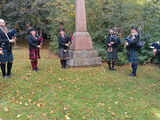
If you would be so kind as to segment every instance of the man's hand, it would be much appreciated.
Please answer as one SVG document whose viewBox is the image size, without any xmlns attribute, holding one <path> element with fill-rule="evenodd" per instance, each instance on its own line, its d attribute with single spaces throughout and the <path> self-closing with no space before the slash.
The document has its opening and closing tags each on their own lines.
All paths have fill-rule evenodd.
<svg viewBox="0 0 160 120">
<path fill-rule="evenodd" d="M 41 45 L 36 46 L 39 48 L 41 48 Z"/>
<path fill-rule="evenodd" d="M 4 55 L 3 51 L 4 50 L 0 49 L 0 55 Z"/>
<path fill-rule="evenodd" d="M 125 42 L 125 47 L 127 47 L 129 45 L 128 42 Z"/>
<path fill-rule="evenodd" d="M 111 44 L 114 44 L 114 42 L 111 42 Z"/>
<path fill-rule="evenodd" d="M 66 44 L 64 45 L 68 47 L 69 45 L 70 44 Z"/>
<path fill-rule="evenodd" d="M 15 37 L 14 37 L 10 40 L 8 41 L 11 43 L 15 43 L 17 38 Z"/>
<path fill-rule="evenodd" d="M 156 56 L 157 50 L 158 49 L 153 49 L 154 56 L 155 54 Z"/>
</svg>

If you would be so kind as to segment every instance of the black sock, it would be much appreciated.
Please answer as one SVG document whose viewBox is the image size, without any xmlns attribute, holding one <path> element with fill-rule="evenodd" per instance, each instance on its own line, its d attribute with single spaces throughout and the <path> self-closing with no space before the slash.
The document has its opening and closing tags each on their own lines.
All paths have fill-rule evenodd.
<svg viewBox="0 0 160 120">
<path fill-rule="evenodd" d="M 111 60 L 107 61 L 109 69 L 111 69 L 111 65 L 110 61 Z"/>
<path fill-rule="evenodd" d="M 61 59 L 62 68 L 64 68 L 64 64 L 65 64 L 63 59 L 62 61 Z"/>
<path fill-rule="evenodd" d="M 132 70 L 132 74 L 134 74 L 134 64 L 133 63 L 131 64 Z"/>
<path fill-rule="evenodd" d="M 114 69 L 115 61 L 112 61 L 112 69 Z"/>
<path fill-rule="evenodd" d="M 63 60 L 60 60 L 61 65 L 63 66 Z"/>
<path fill-rule="evenodd" d="M 2 64 L 1 62 L 1 69 L 3 77 L 6 75 L 6 69 L 5 71 L 6 67 L 5 69 L 6 64 Z"/>
<path fill-rule="evenodd" d="M 64 68 L 66 68 L 66 66 L 67 60 L 64 60 Z"/>
<path fill-rule="evenodd" d="M 131 72 L 135 75 L 136 75 L 138 64 L 133 64 L 133 72 Z"/>
<path fill-rule="evenodd" d="M 8 62 L 7 65 L 7 74 L 9 77 L 11 73 L 12 65 L 13 63 Z"/>
</svg>

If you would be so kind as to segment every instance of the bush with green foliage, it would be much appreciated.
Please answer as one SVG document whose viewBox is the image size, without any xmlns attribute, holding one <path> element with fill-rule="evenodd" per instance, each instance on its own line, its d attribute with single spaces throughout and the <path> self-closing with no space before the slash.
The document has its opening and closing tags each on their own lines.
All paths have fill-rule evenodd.
<svg viewBox="0 0 160 120">
<path fill-rule="evenodd" d="M 108 33 L 108 29 L 115 26 L 117 23 L 118 28 L 122 30 L 122 44 L 118 53 L 119 57 L 117 64 L 120 65 L 127 63 L 126 52 L 127 52 L 124 46 L 124 38 L 130 34 L 130 30 L 131 26 L 136 25 L 137 27 L 142 26 L 143 29 L 141 30 L 142 36 L 142 41 L 145 41 L 145 46 L 139 52 L 139 63 L 144 64 L 150 62 L 156 63 L 158 61 L 156 56 L 153 55 L 152 51 L 153 50 L 149 48 L 152 43 L 160 40 L 160 0 L 150 0 L 152 1 L 144 0 L 86 0 L 87 21 L 87 25 L 88 31 L 91 35 L 93 42 L 94 48 L 98 50 L 101 57 L 103 61 L 105 61 L 106 55 L 106 37 Z M 19 28 L 20 36 L 24 38 L 28 34 L 25 26 L 25 22 L 30 22 L 31 26 L 35 27 L 42 30 L 46 37 L 51 39 L 50 50 L 57 52 L 58 45 L 57 40 L 58 42 L 57 36 L 58 38 L 60 28 L 59 27 L 59 22 L 63 22 L 65 30 L 69 31 L 73 33 L 75 30 L 75 0 L 31 0 L 33 1 L 27 0 L 3 0 L 0 5 L 0 9 L 1 9 L 0 13 L 1 17 L 5 19 L 9 23 Z M 70 36 L 69 32 L 66 33 Z"/>
</svg>

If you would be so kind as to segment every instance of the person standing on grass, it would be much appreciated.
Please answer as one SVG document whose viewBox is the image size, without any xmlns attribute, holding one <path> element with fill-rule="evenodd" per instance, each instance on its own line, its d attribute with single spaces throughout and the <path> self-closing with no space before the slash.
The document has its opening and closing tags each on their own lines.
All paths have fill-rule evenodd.
<svg viewBox="0 0 160 120">
<path fill-rule="evenodd" d="M 137 44 L 139 41 L 139 36 L 137 30 L 137 29 L 134 25 L 131 29 L 131 33 L 127 39 L 127 41 L 125 43 L 125 47 L 127 48 L 128 54 L 128 60 L 131 64 L 132 69 L 132 73 L 128 75 L 132 77 L 136 76 L 137 69 L 138 65 L 138 51 Z"/>
<path fill-rule="evenodd" d="M 160 47 L 159 42 L 157 43 L 153 43 L 152 46 L 155 47 L 153 50 L 154 55 L 158 55 L 159 67 L 160 69 Z"/>
<path fill-rule="evenodd" d="M 2 76 L 5 78 L 7 78 L 13 75 L 12 73 L 11 75 L 11 71 L 13 63 L 13 59 L 12 48 L 11 43 L 15 43 L 16 42 L 16 38 L 15 36 L 10 39 L 9 38 L 7 34 L 8 34 L 8 30 L 6 26 L 5 21 L 2 19 L 0 19 L 0 58 L 1 66 Z M 6 61 L 7 63 L 7 74 L 6 71 Z"/>
<path fill-rule="evenodd" d="M 59 50 L 59 54 L 60 60 L 62 67 L 62 69 L 66 69 L 67 56 L 68 57 L 69 56 L 68 49 L 68 48 L 71 43 L 70 37 L 69 39 L 65 34 L 65 33 L 64 29 L 61 29 L 60 31 L 60 35 L 58 36 L 58 40 L 59 48 L 58 46 Z"/>
<path fill-rule="evenodd" d="M 118 36 L 115 34 L 113 29 L 111 27 L 109 30 L 109 34 L 108 34 L 106 42 L 107 46 L 107 61 L 109 69 L 110 70 L 114 70 L 115 62 L 117 58 L 117 53 L 118 45 L 120 44 L 120 40 Z M 111 61 L 112 63 L 112 68 L 111 65 Z"/>
<path fill-rule="evenodd" d="M 40 60 L 40 49 L 42 45 L 41 41 L 39 41 L 39 36 L 37 36 L 36 31 L 36 29 L 32 28 L 31 28 L 29 32 L 31 33 L 28 35 L 27 41 L 28 39 L 29 49 L 29 59 L 31 60 L 32 70 L 34 71 L 38 71 L 38 65 L 37 67 L 38 61 L 39 58 Z"/>
</svg>

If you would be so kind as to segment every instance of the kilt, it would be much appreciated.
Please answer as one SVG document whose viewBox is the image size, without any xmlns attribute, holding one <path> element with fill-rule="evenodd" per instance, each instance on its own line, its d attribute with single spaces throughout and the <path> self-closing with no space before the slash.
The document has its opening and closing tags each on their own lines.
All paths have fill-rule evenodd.
<svg viewBox="0 0 160 120">
<path fill-rule="evenodd" d="M 117 48 L 113 48 L 112 52 L 108 52 L 107 50 L 107 57 L 106 58 L 110 60 L 116 60 L 118 58 L 117 55 Z"/>
<path fill-rule="evenodd" d="M 68 49 L 65 53 L 64 50 L 64 48 L 60 48 L 62 49 L 59 49 L 59 57 L 61 58 L 65 58 L 69 57 L 69 54 Z"/>
<path fill-rule="evenodd" d="M 4 55 L 0 55 L 0 62 L 2 63 L 9 62 L 14 60 L 13 57 L 13 56 L 12 52 L 7 49 L 3 49 L 3 51 Z"/>
<path fill-rule="evenodd" d="M 40 59 L 40 52 L 39 48 L 34 49 L 30 50 L 29 51 L 29 59 L 31 60 L 35 60 Z"/>
<path fill-rule="evenodd" d="M 136 51 L 130 50 L 128 54 L 128 61 L 131 63 L 138 63 L 138 51 Z"/>
</svg>

